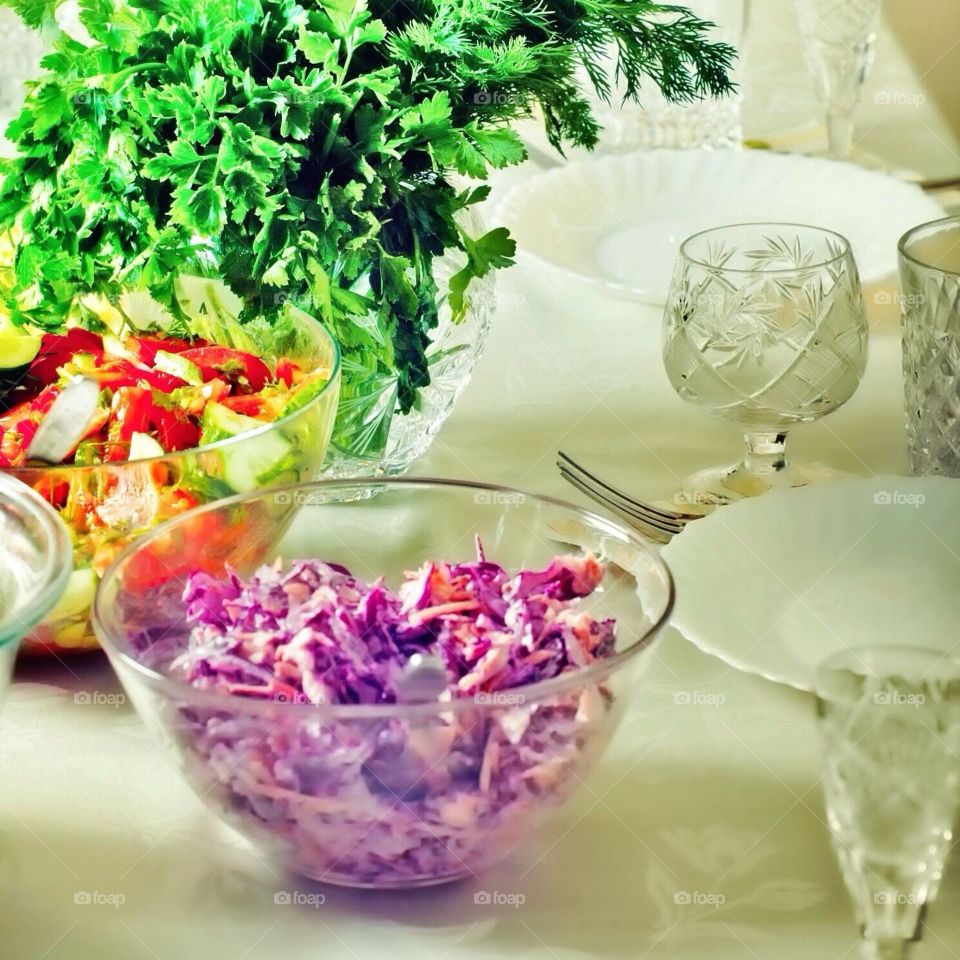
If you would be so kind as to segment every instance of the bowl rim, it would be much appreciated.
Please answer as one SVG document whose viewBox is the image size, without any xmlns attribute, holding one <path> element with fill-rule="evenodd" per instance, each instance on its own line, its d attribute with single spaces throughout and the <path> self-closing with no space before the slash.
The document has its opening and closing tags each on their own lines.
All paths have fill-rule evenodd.
<svg viewBox="0 0 960 960">
<path fill-rule="evenodd" d="M 122 648 L 107 625 L 105 585 L 110 583 L 128 558 L 186 520 L 214 510 L 229 509 L 249 501 L 288 492 L 294 498 L 298 493 L 375 487 L 420 489 L 449 488 L 524 496 L 525 501 L 535 501 L 565 510 L 588 521 L 634 547 L 650 561 L 664 579 L 665 593 L 662 609 L 653 621 L 627 647 L 613 656 L 544 680 L 499 691 L 520 698 L 515 706 L 523 707 L 614 672 L 648 648 L 666 626 L 674 608 L 676 593 L 672 572 L 653 545 L 626 525 L 555 497 L 530 493 L 502 485 L 435 477 L 412 478 L 360 478 L 311 481 L 237 495 L 197 507 L 163 523 L 125 547 L 106 570 L 97 591 L 92 610 L 92 621 L 97 637 L 111 661 L 118 660 L 156 692 L 191 705 L 223 709 L 274 717 L 281 711 L 307 719 L 378 719 L 433 716 L 440 714 L 511 709 L 502 703 L 479 702 L 472 697 L 416 704 L 321 704 L 257 699 L 216 691 L 202 691 L 145 665 Z"/>
<path fill-rule="evenodd" d="M 910 249 L 911 244 L 923 233 L 927 232 L 936 227 L 960 227 L 960 215 L 949 215 L 913 226 L 903 234 L 898 242 L 898 252 L 903 261 L 932 273 L 938 273 L 948 277 L 955 277 L 960 276 L 960 269 L 949 269 L 932 264 L 915 255 Z"/>
<path fill-rule="evenodd" d="M 0 649 L 16 642 L 52 609 L 59 599 L 73 570 L 73 550 L 68 530 L 53 507 L 29 486 L 18 479 L 0 471 L 0 499 L 8 499 L 29 511 L 39 522 L 49 541 L 43 553 L 40 585 L 36 592 L 6 616 L 0 618 Z M 28 609 L 29 616 L 23 616 Z"/>
<path fill-rule="evenodd" d="M 85 471 L 91 472 L 106 469 L 122 469 L 130 464 L 147 465 L 164 462 L 177 458 L 226 449 L 238 443 L 262 436 L 275 428 L 296 418 L 311 410 L 328 395 L 330 389 L 338 386 L 342 370 L 342 355 L 339 343 L 323 323 L 312 318 L 332 349 L 332 361 L 328 378 L 322 389 L 305 404 L 279 419 L 265 423 L 259 427 L 212 443 L 177 451 L 167 452 L 153 457 L 105 463 L 83 464 L 53 464 L 41 466 L 25 466 L 2 468 L 0 474 L 4 473 L 27 482 L 25 478 L 32 477 L 55 471 L 69 471 L 73 474 Z"/>
</svg>

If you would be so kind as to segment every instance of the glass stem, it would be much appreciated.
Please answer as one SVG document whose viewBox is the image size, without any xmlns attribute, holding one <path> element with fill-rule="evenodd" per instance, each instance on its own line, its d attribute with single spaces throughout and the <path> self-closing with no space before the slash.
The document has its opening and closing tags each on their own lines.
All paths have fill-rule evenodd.
<svg viewBox="0 0 960 960">
<path fill-rule="evenodd" d="M 769 476 L 784 470 L 788 464 L 785 449 L 787 437 L 786 433 L 763 432 L 745 434 L 745 440 L 747 449 L 744 461 L 744 466 L 749 473 L 760 476 Z"/>
<path fill-rule="evenodd" d="M 897 938 L 895 939 L 864 939 L 861 943 L 861 960 L 908 960 L 910 953 L 910 945 L 908 941 Z"/>
<path fill-rule="evenodd" d="M 848 158 L 852 150 L 854 129 L 853 110 L 840 110 L 828 111 L 827 120 L 829 151 L 830 156 L 837 159 Z"/>
</svg>

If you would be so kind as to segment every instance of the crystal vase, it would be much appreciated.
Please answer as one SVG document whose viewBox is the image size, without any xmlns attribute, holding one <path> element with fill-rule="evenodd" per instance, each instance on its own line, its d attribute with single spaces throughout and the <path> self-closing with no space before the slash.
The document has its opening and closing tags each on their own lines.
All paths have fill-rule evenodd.
<svg viewBox="0 0 960 960">
<path fill-rule="evenodd" d="M 434 261 L 433 273 L 439 293 L 439 324 L 435 329 L 427 353 L 431 384 L 420 390 L 414 408 L 403 414 L 398 407 L 398 377 L 394 370 L 375 377 L 351 375 L 349 356 L 345 357 L 343 386 L 337 422 L 323 475 L 334 478 L 365 476 L 392 476 L 404 473 L 414 461 L 425 453 L 449 416 L 480 358 L 490 329 L 495 303 L 495 282 L 492 274 L 472 281 L 468 289 L 466 316 L 454 321 L 447 299 L 450 278 L 465 264 L 463 251 L 453 249 Z M 461 224 L 472 237 L 480 236 L 484 231 L 479 215 L 468 211 Z"/>
</svg>

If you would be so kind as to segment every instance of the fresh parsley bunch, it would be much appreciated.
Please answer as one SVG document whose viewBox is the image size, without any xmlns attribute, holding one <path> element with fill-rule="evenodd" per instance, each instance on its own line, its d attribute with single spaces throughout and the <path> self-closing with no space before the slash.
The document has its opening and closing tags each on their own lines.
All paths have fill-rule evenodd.
<svg viewBox="0 0 960 960">
<path fill-rule="evenodd" d="M 173 278 L 184 273 L 217 273 L 244 300 L 245 315 L 271 318 L 289 296 L 306 305 L 333 330 L 344 350 L 346 388 L 355 395 L 379 378 L 395 376 L 398 409 L 407 411 L 429 379 L 425 353 L 438 320 L 438 300 L 447 293 L 456 319 L 465 313 L 470 280 L 511 263 L 515 245 L 503 227 L 471 237 L 458 225 L 458 213 L 487 196 L 486 186 L 457 187 L 449 179 L 454 172 L 475 180 L 525 158 L 524 146 L 508 124 L 540 105 L 552 143 L 594 146 L 599 131 L 577 77 L 581 66 L 604 97 L 618 75 L 632 97 L 646 74 L 676 101 L 728 92 L 732 47 L 705 42 L 706 24 L 682 7 L 636 0 L 80 0 L 87 43 L 58 30 L 42 76 L 31 84 L 24 108 L 6 131 L 19 153 L 0 167 L 0 231 L 18 236 L 13 281 L 3 294 L 14 321 L 54 330 L 76 311 L 82 295 L 95 292 L 117 302 L 122 290 L 146 289 L 176 317 Z M 35 26 L 51 28 L 58 0 L 2 0 Z M 462 250 L 467 263 L 443 292 L 434 283 L 432 260 L 451 248 Z"/>
</svg>

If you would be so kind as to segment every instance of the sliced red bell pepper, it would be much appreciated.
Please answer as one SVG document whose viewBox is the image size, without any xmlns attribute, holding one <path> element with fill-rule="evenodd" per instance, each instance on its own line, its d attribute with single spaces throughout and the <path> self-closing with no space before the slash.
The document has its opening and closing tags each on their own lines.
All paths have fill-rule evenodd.
<svg viewBox="0 0 960 960">
<path fill-rule="evenodd" d="M 110 440 L 128 444 L 134 432 L 149 432 L 154 412 L 154 406 L 151 390 L 137 386 L 121 386 L 114 393 L 111 411 Z"/>
<path fill-rule="evenodd" d="M 24 401 L 7 411 L 0 418 L 0 425 L 9 428 L 13 425 L 25 419 L 29 419 L 39 421 L 50 408 L 60 392 L 60 388 L 55 385 L 51 385 L 32 398 Z"/>
<path fill-rule="evenodd" d="M 19 438 L 20 444 L 24 450 L 28 449 L 39 427 L 39 421 L 27 419 L 15 424 L 13 428 Z"/>
<path fill-rule="evenodd" d="M 291 388 L 302 377 L 303 371 L 299 364 L 287 358 L 283 357 L 276 362 L 276 379 Z"/>
<path fill-rule="evenodd" d="M 238 396 L 227 397 L 219 401 L 221 405 L 243 415 L 255 418 L 261 415 L 264 409 L 264 402 L 263 398 L 257 395 L 236 395 Z"/>
<path fill-rule="evenodd" d="M 2 452 L 5 462 L 3 466 L 19 465 L 25 458 L 25 453 L 37 430 L 42 419 L 49 410 L 60 391 L 58 386 L 54 385 L 46 388 L 34 398 L 20 403 L 0 417 L 0 436 L 3 440 Z"/>
<path fill-rule="evenodd" d="M 200 439 L 200 429 L 187 412 L 179 408 L 168 409 L 158 406 L 154 406 L 151 418 L 151 426 L 164 450 L 168 452 L 190 449 L 199 445 Z"/>
<path fill-rule="evenodd" d="M 103 354 L 103 344 L 101 336 L 80 328 L 72 328 L 65 334 L 45 334 L 42 339 L 39 352 L 28 368 L 27 379 L 45 387 L 58 379 L 57 369 L 70 360 L 71 356 L 76 353 L 89 353 L 100 359 Z"/>
<path fill-rule="evenodd" d="M 182 351 L 181 356 L 195 364 L 200 370 L 205 382 L 220 377 L 238 385 L 245 380 L 250 392 L 259 392 L 271 378 L 270 370 L 261 359 L 252 354 L 230 348 L 214 346 L 208 346 Z"/>
<path fill-rule="evenodd" d="M 70 483 L 55 471 L 44 471 L 34 485 L 35 491 L 56 508 L 61 510 L 66 507 L 71 489 Z"/>
</svg>

